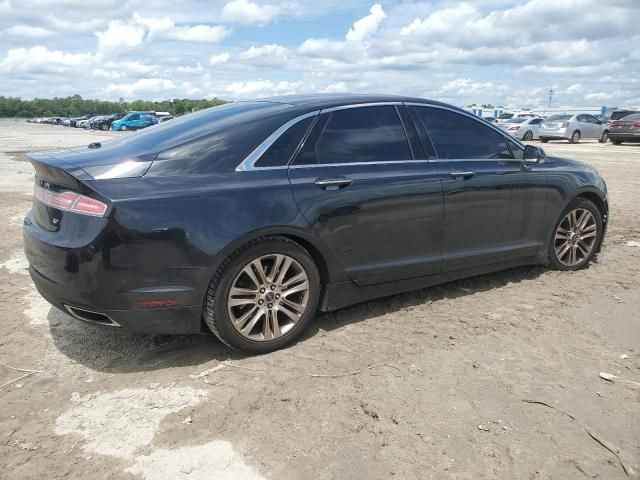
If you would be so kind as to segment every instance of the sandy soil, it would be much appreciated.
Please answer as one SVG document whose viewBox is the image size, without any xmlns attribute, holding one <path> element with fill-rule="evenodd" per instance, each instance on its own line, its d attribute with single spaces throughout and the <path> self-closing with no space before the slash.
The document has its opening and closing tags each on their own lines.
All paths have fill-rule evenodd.
<svg viewBox="0 0 640 480">
<path fill-rule="evenodd" d="M 29 150 L 83 144 L 102 138 L 105 134 L 0 120 L 0 215 L 5 221 L 0 234 L 0 363 L 0 445 L 0 478 L 23 479 L 288 479 L 616 479 L 637 478 L 640 470 L 640 383 L 640 351 L 640 146 L 601 145 L 595 142 L 549 144 L 546 151 L 590 162 L 606 177 L 610 190 L 611 220 L 604 250 L 596 264 L 578 273 L 560 273 L 537 267 L 517 269 L 387 298 L 319 317 L 304 339 L 289 349 L 259 357 L 246 357 L 230 351 L 210 336 L 131 337 L 81 324 L 51 307 L 38 296 L 26 274 L 21 242 L 22 215 L 30 208 L 32 173 L 23 153 Z M 600 371 L 618 376 L 612 383 L 599 378 Z M 10 369 L 5 365 L 38 372 L 15 381 L 28 373 Z M 351 373 L 333 377 L 311 376 Z"/>
</svg>

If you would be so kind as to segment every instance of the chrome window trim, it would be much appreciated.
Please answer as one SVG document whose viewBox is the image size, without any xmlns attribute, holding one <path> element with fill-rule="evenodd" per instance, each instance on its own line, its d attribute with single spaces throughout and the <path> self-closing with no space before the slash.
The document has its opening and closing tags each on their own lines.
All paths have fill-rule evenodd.
<svg viewBox="0 0 640 480">
<path fill-rule="evenodd" d="M 342 163 L 320 164 L 294 165 L 291 165 L 287 168 L 292 169 L 308 168 L 329 167 L 356 166 L 369 165 L 393 165 L 397 164 L 418 163 L 427 163 L 432 162 L 429 160 L 417 159 L 415 160 L 403 160 L 393 161 L 371 162 L 356 162 Z"/>
<path fill-rule="evenodd" d="M 236 167 L 235 171 L 270 170 L 286 169 L 296 167 L 288 165 L 265 167 L 256 167 L 255 164 L 259 159 L 286 131 L 297 123 L 312 116 L 317 116 L 323 113 L 328 113 L 336 111 L 355 108 L 393 105 L 403 105 L 403 101 L 390 101 L 388 102 L 375 102 L 344 105 L 327 108 L 318 110 L 301 115 L 290 120 L 284 124 L 275 131 L 257 147 Z M 352 162 L 354 163 L 332 164 L 335 165 L 350 165 L 371 164 L 372 162 Z M 384 163 L 396 163 L 422 161 L 420 160 L 408 160 L 406 161 L 375 162 L 379 164 Z"/>
<path fill-rule="evenodd" d="M 471 118 L 476 121 L 484 125 L 489 127 L 500 134 L 505 140 L 509 139 L 514 141 L 518 145 L 524 149 L 524 145 L 516 138 L 510 136 L 500 129 L 492 124 L 483 120 L 479 117 L 471 113 L 465 111 L 452 108 L 444 106 L 425 103 L 411 102 L 404 102 L 404 105 L 409 106 L 417 106 L 422 107 L 435 108 L 445 110 L 465 116 Z M 448 159 L 444 159 L 442 160 L 453 161 L 458 160 L 458 158 L 454 160 Z M 465 159 L 459 159 L 460 161 Z"/>
<path fill-rule="evenodd" d="M 290 120 L 281 126 L 270 135 L 257 147 L 236 167 L 235 171 L 265 170 L 269 169 L 273 170 L 278 169 L 288 168 L 288 165 L 267 167 L 255 167 L 255 163 L 271 146 L 276 141 L 290 128 L 297 123 L 309 117 L 316 116 L 322 111 L 317 110 L 315 111 L 306 113 Z"/>
</svg>

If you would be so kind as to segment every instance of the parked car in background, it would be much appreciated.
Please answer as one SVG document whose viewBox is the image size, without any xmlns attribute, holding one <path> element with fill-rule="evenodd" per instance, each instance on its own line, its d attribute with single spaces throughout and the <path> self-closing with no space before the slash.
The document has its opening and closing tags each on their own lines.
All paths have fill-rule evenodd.
<svg viewBox="0 0 640 480">
<path fill-rule="evenodd" d="M 141 129 L 159 123 L 158 119 L 154 112 L 131 112 L 120 119 L 112 122 L 112 129 L 121 131 Z"/>
<path fill-rule="evenodd" d="M 80 120 L 76 122 L 76 127 L 79 128 L 89 129 L 91 125 L 91 121 L 96 117 L 93 116 L 91 117 Z"/>
<path fill-rule="evenodd" d="M 159 122 L 165 122 L 174 119 L 174 117 L 170 115 L 164 115 L 166 116 L 162 116 L 158 117 Z"/>
<path fill-rule="evenodd" d="M 596 139 L 601 143 L 605 143 L 608 138 L 608 126 L 594 115 L 593 114 L 560 114 L 552 115 L 547 118 L 541 123 L 539 131 L 539 137 L 541 142 L 545 143 L 551 140 L 567 140 L 571 143 L 577 143 L 582 139 Z"/>
<path fill-rule="evenodd" d="M 110 130 L 113 122 L 122 118 L 127 115 L 124 113 L 116 113 L 109 115 L 103 116 L 99 118 L 94 121 L 94 128 L 100 130 Z"/>
<path fill-rule="evenodd" d="M 530 117 L 518 117 L 504 123 L 499 124 L 499 128 L 519 139 L 527 141 L 539 138 L 539 128 L 543 119 L 539 117 Z"/>
<path fill-rule="evenodd" d="M 624 142 L 634 143 L 636 142 L 640 142 L 640 113 L 628 115 L 618 120 L 613 120 L 609 126 L 609 140 L 615 145 L 619 145 Z"/>
<path fill-rule="evenodd" d="M 92 116 L 90 115 L 82 115 L 84 116 L 74 117 L 70 118 L 69 126 L 72 127 L 77 127 L 77 122 L 88 119 Z"/>
<path fill-rule="evenodd" d="M 488 116 L 484 116 L 486 117 L 481 117 L 485 120 L 491 123 L 497 123 L 497 118 Z"/>
<path fill-rule="evenodd" d="M 606 124 L 610 125 L 612 121 L 620 120 L 630 115 L 635 114 L 640 114 L 640 111 L 627 109 L 619 109 L 621 110 L 616 110 L 612 112 L 606 120 Z"/>
<path fill-rule="evenodd" d="M 547 156 L 541 148 L 525 144 L 463 109 L 425 99 L 378 95 L 299 95 L 260 101 L 236 102 L 190 114 L 147 130 L 86 147 L 29 154 L 36 173 L 33 206 L 24 221 L 24 247 L 32 280 L 44 298 L 76 319 L 124 331 L 148 333 L 200 333 L 207 328 L 232 348 L 261 354 L 293 343 L 311 323 L 317 310 L 330 311 L 370 299 L 521 265 L 547 264 L 558 270 L 583 269 L 600 249 L 608 218 L 606 183 L 593 167 L 577 161 Z"/>
</svg>

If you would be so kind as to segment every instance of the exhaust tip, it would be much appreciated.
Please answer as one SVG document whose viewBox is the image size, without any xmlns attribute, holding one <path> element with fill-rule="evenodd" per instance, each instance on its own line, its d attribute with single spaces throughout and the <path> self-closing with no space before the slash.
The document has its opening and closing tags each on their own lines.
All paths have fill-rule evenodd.
<svg viewBox="0 0 640 480">
<path fill-rule="evenodd" d="M 80 320 L 90 323 L 114 327 L 120 327 L 120 325 L 112 319 L 105 314 L 81 308 L 68 305 L 65 304 L 64 306 L 68 313 L 73 317 Z"/>
</svg>

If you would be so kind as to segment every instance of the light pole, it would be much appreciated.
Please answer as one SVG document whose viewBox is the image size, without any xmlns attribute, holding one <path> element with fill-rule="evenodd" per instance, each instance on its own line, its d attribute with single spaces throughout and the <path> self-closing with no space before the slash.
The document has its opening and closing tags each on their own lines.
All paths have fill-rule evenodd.
<svg viewBox="0 0 640 480">
<path fill-rule="evenodd" d="M 548 106 L 550 109 L 551 105 L 552 99 L 555 92 L 554 92 L 553 88 L 550 88 L 548 94 L 549 98 L 549 102 Z"/>
</svg>

